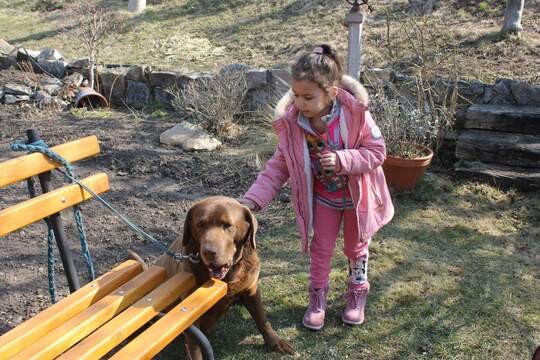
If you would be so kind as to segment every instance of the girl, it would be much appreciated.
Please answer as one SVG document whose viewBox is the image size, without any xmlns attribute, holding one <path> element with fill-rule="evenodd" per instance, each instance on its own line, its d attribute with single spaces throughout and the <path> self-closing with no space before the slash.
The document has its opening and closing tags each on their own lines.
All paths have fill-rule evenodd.
<svg viewBox="0 0 540 360">
<path fill-rule="evenodd" d="M 344 252 L 348 259 L 349 273 L 345 295 L 346 306 L 341 318 L 345 324 L 360 325 L 364 320 L 364 309 L 369 286 L 367 276 L 368 248 L 372 235 L 392 219 L 394 210 L 381 166 L 386 156 L 384 141 L 367 108 L 367 93 L 363 86 L 351 77 L 343 75 L 342 65 L 335 50 L 327 45 L 318 45 L 312 52 L 303 54 L 292 66 L 292 88 L 277 105 L 276 118 L 273 125 L 277 132 L 279 141 L 276 151 L 254 183 L 240 201 L 254 211 L 264 208 L 277 194 L 285 182 L 290 178 L 296 220 L 304 252 L 310 252 L 310 268 L 309 305 L 303 318 L 303 326 L 315 330 L 322 329 L 324 322 L 331 260 L 340 226 L 343 220 Z M 307 242 L 312 233 L 312 241 Z"/>
</svg>

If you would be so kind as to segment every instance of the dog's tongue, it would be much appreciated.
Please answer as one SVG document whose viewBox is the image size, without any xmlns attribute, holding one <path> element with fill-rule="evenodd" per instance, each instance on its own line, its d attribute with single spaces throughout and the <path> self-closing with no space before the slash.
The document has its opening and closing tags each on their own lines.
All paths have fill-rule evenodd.
<svg viewBox="0 0 540 360">
<path fill-rule="evenodd" d="M 210 270 L 210 274 L 213 278 L 220 279 L 220 280 L 224 278 L 228 272 L 229 270 L 229 266 L 224 266 L 216 267 L 212 266 L 208 269 Z"/>
</svg>

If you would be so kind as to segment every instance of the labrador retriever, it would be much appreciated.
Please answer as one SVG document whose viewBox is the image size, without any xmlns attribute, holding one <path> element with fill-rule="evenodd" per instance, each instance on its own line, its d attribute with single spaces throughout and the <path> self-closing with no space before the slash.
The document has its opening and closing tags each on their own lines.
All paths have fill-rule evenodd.
<svg viewBox="0 0 540 360">
<path fill-rule="evenodd" d="M 189 210 L 185 220 L 183 238 L 176 241 L 171 245 L 170 251 L 194 254 L 199 254 L 200 260 L 199 264 L 186 261 L 179 262 L 166 255 L 158 259 L 156 264 L 166 267 L 169 277 L 180 271 L 188 271 L 194 274 L 198 287 L 213 277 L 228 283 L 228 294 L 206 312 L 199 320 L 198 325 L 203 333 L 207 333 L 225 313 L 232 304 L 239 302 L 245 306 L 256 323 L 258 329 L 262 335 L 266 346 L 272 351 L 294 353 L 293 348 L 291 344 L 277 335 L 267 320 L 258 287 L 258 281 L 260 269 L 260 262 L 257 254 L 255 237 L 257 229 L 257 222 L 250 210 L 234 199 L 222 196 L 214 196 L 202 200 L 194 204 Z M 200 350 L 192 340 L 188 338 L 187 345 L 194 360 L 202 358 Z"/>
</svg>

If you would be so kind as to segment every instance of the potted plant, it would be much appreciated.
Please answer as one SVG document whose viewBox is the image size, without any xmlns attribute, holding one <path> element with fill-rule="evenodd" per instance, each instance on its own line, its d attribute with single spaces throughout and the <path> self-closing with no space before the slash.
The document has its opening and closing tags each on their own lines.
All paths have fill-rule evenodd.
<svg viewBox="0 0 540 360">
<path fill-rule="evenodd" d="M 457 96 L 456 87 L 447 86 L 444 90 L 445 94 L 442 98 L 436 94 L 432 86 L 427 86 L 420 76 L 414 82 L 414 93 L 408 97 L 399 92 L 393 84 L 388 83 L 383 87 L 378 85 L 376 95 L 370 100 L 370 109 L 385 139 L 387 150 L 387 158 L 382 166 L 388 185 L 395 190 L 400 191 L 413 189 L 422 178 L 441 142 L 444 134 L 453 124 L 453 115 Z"/>
</svg>

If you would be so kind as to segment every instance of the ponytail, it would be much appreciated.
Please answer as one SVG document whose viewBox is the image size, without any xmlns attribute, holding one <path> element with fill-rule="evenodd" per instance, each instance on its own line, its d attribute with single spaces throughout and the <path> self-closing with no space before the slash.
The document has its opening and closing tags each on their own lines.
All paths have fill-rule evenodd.
<svg viewBox="0 0 540 360">
<path fill-rule="evenodd" d="M 292 78 L 298 81 L 305 80 L 313 81 L 318 84 L 322 89 L 327 90 L 329 87 L 339 83 L 343 75 L 343 69 L 341 60 L 339 55 L 335 49 L 329 45 L 325 44 L 321 44 L 314 47 L 313 51 L 302 54 L 291 67 Z"/>
</svg>

